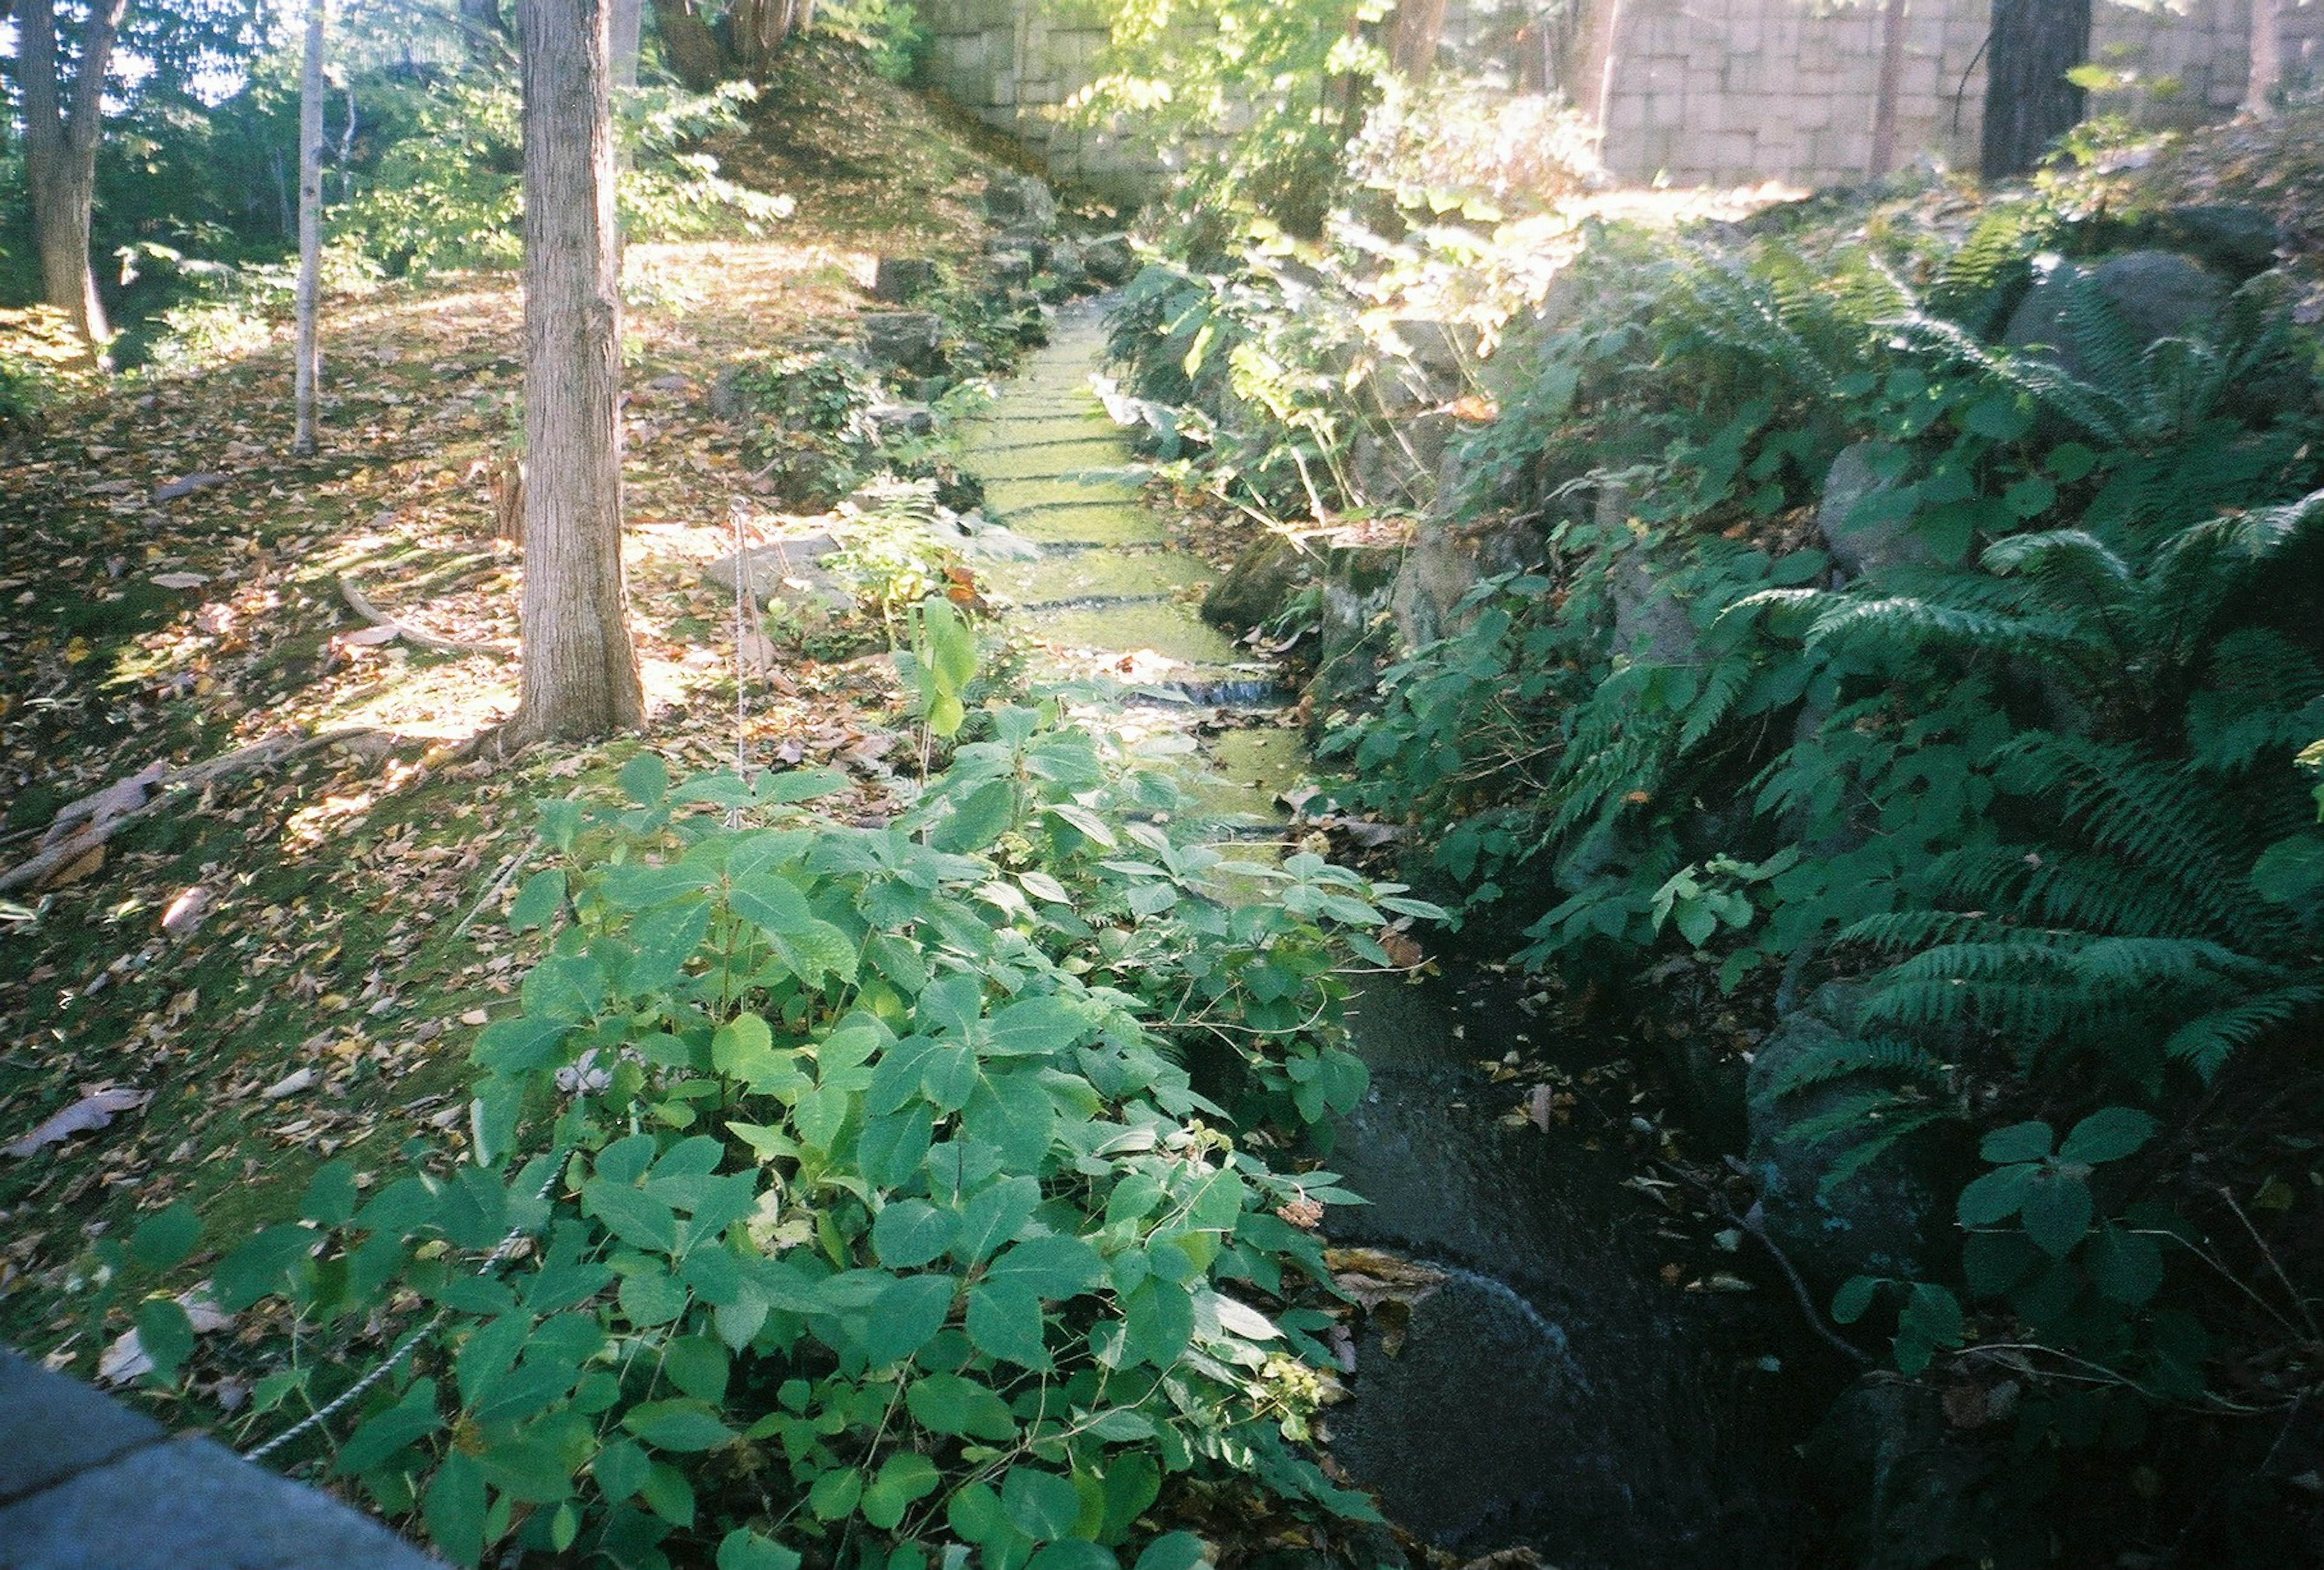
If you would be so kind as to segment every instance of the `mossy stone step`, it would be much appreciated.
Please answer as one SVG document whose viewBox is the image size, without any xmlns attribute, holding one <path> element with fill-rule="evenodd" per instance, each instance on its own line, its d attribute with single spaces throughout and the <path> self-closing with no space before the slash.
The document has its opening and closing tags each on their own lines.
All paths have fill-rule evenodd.
<svg viewBox="0 0 2324 1570">
<path fill-rule="evenodd" d="M 1167 544 L 1168 533 L 1148 510 L 1130 500 L 1097 501 L 1025 508 L 1004 513 L 988 506 L 986 513 L 1014 532 L 1044 546 L 1111 547 Z"/>
<path fill-rule="evenodd" d="M 1145 604 L 1112 605 L 1091 608 L 1062 608 L 1044 613 L 1032 630 L 1044 640 L 1067 647 L 1123 654 L 1148 651 L 1191 668 L 1231 668 L 1237 664 L 1240 651 L 1222 633 L 1202 622 L 1189 606 L 1173 600 Z"/>
<path fill-rule="evenodd" d="M 1119 476 L 1090 472 L 1082 476 L 989 479 L 985 484 L 984 510 L 990 517 L 1060 507 L 1071 508 L 1094 504 L 1136 504 L 1139 488 Z"/>
<path fill-rule="evenodd" d="M 1032 560 L 1001 563 L 980 574 L 988 586 L 1027 608 L 1098 599 L 1157 598 L 1207 586 L 1213 575 L 1207 564 L 1186 553 L 1172 550 L 1127 551 L 1115 549 L 1055 553 Z"/>
</svg>

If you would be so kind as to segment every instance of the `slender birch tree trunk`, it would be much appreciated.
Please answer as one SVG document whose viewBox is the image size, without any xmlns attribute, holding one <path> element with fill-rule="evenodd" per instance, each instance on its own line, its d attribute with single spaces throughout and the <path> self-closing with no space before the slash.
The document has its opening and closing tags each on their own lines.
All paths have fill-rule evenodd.
<svg viewBox="0 0 2324 1570">
<path fill-rule="evenodd" d="M 619 270 L 614 201 L 615 160 L 610 117 L 610 24 L 613 0 L 518 0 L 522 92 L 527 478 L 525 485 L 521 687 L 518 709 L 497 739 L 504 752 L 543 739 L 590 736 L 640 726 L 644 716 L 641 680 L 628 627 L 621 546 Z"/>
<path fill-rule="evenodd" d="M 315 452 L 317 444 L 317 414 L 320 366 L 318 333 L 324 82 L 323 69 L 327 0 L 308 0 L 301 79 L 300 140 L 299 273 L 297 278 L 294 394 L 295 411 L 292 452 L 302 457 Z"/>
<path fill-rule="evenodd" d="M 2240 107 L 2246 113 L 2263 119 L 2274 114 L 2273 96 L 2282 81 L 2282 64 L 2278 0 L 2251 0 L 2251 17 L 2249 30 L 2249 60 L 2246 92 Z"/>
<path fill-rule="evenodd" d="M 43 301 L 65 315 L 85 346 L 87 363 L 98 363 L 110 333 L 90 265 L 89 245 L 97 152 L 102 127 L 102 102 L 106 73 L 130 0 L 94 0 L 84 19 L 69 98 L 61 70 L 54 0 L 23 0 L 18 15 L 18 76 L 34 241 L 42 274 Z"/>
</svg>

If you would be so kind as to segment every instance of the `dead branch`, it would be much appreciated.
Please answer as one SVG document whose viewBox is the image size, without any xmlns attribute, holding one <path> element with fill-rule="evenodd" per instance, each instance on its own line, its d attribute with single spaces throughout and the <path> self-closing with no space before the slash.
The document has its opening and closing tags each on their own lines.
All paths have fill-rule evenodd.
<svg viewBox="0 0 2324 1570">
<path fill-rule="evenodd" d="M 0 893 L 36 884 L 105 845 L 120 829 L 211 783 L 244 772 L 277 764 L 322 747 L 376 734 L 367 727 L 350 727 L 305 736 L 285 732 L 205 762 L 175 769 L 158 762 L 132 776 L 69 803 L 56 815 L 38 853 L 0 873 Z"/>
<path fill-rule="evenodd" d="M 381 609 L 364 595 L 349 576 L 343 573 L 337 577 L 338 590 L 350 609 L 372 625 L 390 630 L 411 645 L 433 651 L 457 654 L 484 653 L 502 658 L 510 657 L 515 651 L 504 644 L 449 639 L 432 634 L 401 621 Z"/>
</svg>

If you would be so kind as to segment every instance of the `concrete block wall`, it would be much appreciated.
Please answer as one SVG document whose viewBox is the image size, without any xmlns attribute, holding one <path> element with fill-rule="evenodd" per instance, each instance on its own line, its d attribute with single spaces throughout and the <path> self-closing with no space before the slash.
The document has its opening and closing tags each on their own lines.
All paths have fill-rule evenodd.
<svg viewBox="0 0 2324 1570">
<path fill-rule="evenodd" d="M 1627 181 L 1728 186 L 1775 180 L 1808 187 L 1861 181 L 1869 172 L 1881 48 L 1880 0 L 1624 0 L 1603 153 L 1609 168 Z M 1166 162 L 1150 141 L 1087 130 L 1059 120 L 1052 111 L 1091 81 L 1108 35 L 1102 5 L 1093 0 L 923 0 L 919 15 L 932 36 L 930 78 L 980 117 L 1024 139 L 1054 171 L 1132 200 L 1153 188 Z M 2146 125 L 2191 125 L 2231 114 L 2246 89 L 2251 0 L 2094 0 L 2092 60 L 2135 75 L 2127 89 L 2094 96 L 2092 113 L 2122 113 Z M 1896 103 L 1895 165 L 1931 161 L 1953 169 L 1975 167 L 1985 86 L 1982 56 L 1992 0 L 1909 0 Z M 2285 74 L 2292 81 L 2324 76 L 2324 0 L 2276 0 Z M 1508 0 L 1451 0 L 1445 36 L 1455 42 L 1489 31 Z"/>
</svg>

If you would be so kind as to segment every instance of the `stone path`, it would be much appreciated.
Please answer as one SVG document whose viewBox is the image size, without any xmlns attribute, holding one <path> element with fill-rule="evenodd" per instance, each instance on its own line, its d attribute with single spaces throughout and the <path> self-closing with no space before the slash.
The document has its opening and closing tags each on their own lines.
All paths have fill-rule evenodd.
<svg viewBox="0 0 2324 1570">
<path fill-rule="evenodd" d="M 443 1565 L 375 1522 L 317 1491 L 286 1480 L 197 1435 L 178 1436 L 93 1390 L 0 1347 L 0 1570 L 445 1570 Z"/>
<path fill-rule="evenodd" d="M 964 462 L 984 485 L 986 516 L 1040 548 L 1030 559 L 986 563 L 979 573 L 990 590 L 1015 605 L 1026 631 L 1055 646 L 1060 673 L 1115 670 L 1132 684 L 1132 697 L 1188 708 L 1261 706 L 1281 699 L 1268 666 L 1250 661 L 1227 637 L 1201 621 L 1194 608 L 1216 573 L 1202 559 L 1173 547 L 1161 517 L 1141 501 L 1129 443 L 1106 413 L 1089 380 L 1104 357 L 1103 301 L 1082 301 L 1061 311 L 1050 344 L 1029 357 L 991 410 L 967 432 Z M 1231 741 L 1216 752 L 1235 759 L 1234 773 L 1249 772 L 1246 762 L 1296 758 L 1296 744 Z"/>
</svg>

